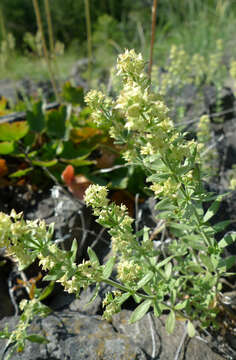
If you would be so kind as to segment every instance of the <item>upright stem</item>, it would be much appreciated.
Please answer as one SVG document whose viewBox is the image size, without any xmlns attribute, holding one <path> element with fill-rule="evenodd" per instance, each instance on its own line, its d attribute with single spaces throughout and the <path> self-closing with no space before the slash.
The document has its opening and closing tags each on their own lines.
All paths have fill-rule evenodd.
<svg viewBox="0 0 236 360">
<path fill-rule="evenodd" d="M 151 37 L 150 52 L 150 56 L 148 72 L 150 79 L 151 79 L 152 66 L 153 60 L 153 51 L 155 36 L 156 21 L 157 5 L 157 0 L 153 0 L 152 13 L 152 20 Z"/>
<path fill-rule="evenodd" d="M 2 7 L 0 5 L 0 29 L 1 35 L 0 40 L 6 40 L 6 29 L 4 19 Z"/>
<path fill-rule="evenodd" d="M 185 189 L 183 185 L 176 174 L 172 168 L 172 167 L 168 161 L 166 160 L 165 162 L 162 158 L 162 160 L 170 170 L 172 173 L 172 175 L 176 182 L 181 184 L 180 189 L 183 195 L 188 202 L 191 207 L 196 220 L 197 226 L 197 228 L 199 232 L 202 236 L 206 245 L 209 246 L 211 245 L 211 240 L 201 227 L 202 227 L 201 218 L 200 218 L 192 201 L 187 194 Z"/>
<path fill-rule="evenodd" d="M 41 17 L 39 9 L 37 0 L 33 0 L 33 4 L 35 12 L 37 24 L 38 28 L 40 32 L 42 43 L 44 56 L 46 61 L 49 73 L 50 79 L 57 101 L 59 101 L 59 95 L 57 90 L 56 83 L 54 77 L 48 52 L 45 39 L 44 34 Z"/>
<path fill-rule="evenodd" d="M 51 56 L 55 55 L 54 54 L 54 43 L 53 30 L 51 16 L 49 1 L 50 0 L 44 0 L 45 7 L 46 13 L 47 23 L 48 27 L 49 41 L 49 45 Z"/>
<path fill-rule="evenodd" d="M 92 53 L 92 44 L 91 27 L 90 11 L 89 4 L 89 0 L 84 0 L 85 2 L 85 11 L 86 21 L 87 35 L 87 39 L 88 57 L 88 79 L 90 83 L 91 77 L 91 71 Z"/>
</svg>

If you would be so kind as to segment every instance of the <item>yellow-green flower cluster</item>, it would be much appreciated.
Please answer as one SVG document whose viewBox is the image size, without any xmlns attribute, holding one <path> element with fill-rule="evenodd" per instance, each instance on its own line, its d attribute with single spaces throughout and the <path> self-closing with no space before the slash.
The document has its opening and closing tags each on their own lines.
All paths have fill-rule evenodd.
<svg viewBox="0 0 236 360">
<path fill-rule="evenodd" d="M 102 273 L 102 269 L 99 267 L 93 267 L 91 261 L 86 261 L 82 260 L 84 261 L 80 264 L 76 266 L 75 274 L 70 278 L 68 274 L 68 272 L 65 266 L 64 272 L 65 272 L 63 276 L 59 279 L 56 281 L 60 283 L 68 293 L 79 293 L 81 286 L 85 289 L 90 285 L 101 281 Z"/>
<path fill-rule="evenodd" d="M 18 352 L 19 352 L 23 351 L 25 346 L 25 342 L 27 338 L 27 329 L 30 323 L 36 315 L 41 316 L 45 316 L 49 314 L 51 310 L 37 299 L 35 298 L 34 298 L 30 300 L 23 299 L 25 300 L 22 300 L 19 306 L 22 312 L 23 312 L 17 325 L 15 330 L 12 331 L 9 339 L 9 343 L 15 344 L 15 348 L 16 347 Z"/>
<path fill-rule="evenodd" d="M 92 185 L 86 189 L 84 200 L 88 206 L 92 206 L 94 209 L 98 208 L 98 209 L 107 207 L 109 200 L 108 202 L 107 196 L 108 192 L 106 186 Z"/>
<path fill-rule="evenodd" d="M 116 290 L 111 293 L 107 293 L 105 298 L 104 299 L 102 304 L 105 309 L 104 313 L 103 314 L 103 319 L 110 320 L 114 314 L 120 312 L 121 306 L 120 301 L 119 301 L 122 295 L 122 293 L 118 290 Z"/>
<path fill-rule="evenodd" d="M 127 48 L 124 53 L 118 56 L 117 68 L 118 70 L 117 74 L 125 77 L 129 77 L 132 79 L 143 78 L 144 76 L 144 72 L 143 74 L 145 64 L 141 54 L 136 54 L 134 50 L 130 50 L 130 52 Z"/>
<path fill-rule="evenodd" d="M 20 269 L 25 268 L 33 262 L 37 255 L 31 251 L 28 251 L 32 244 L 38 244 L 39 241 L 45 241 L 50 238 L 45 222 L 37 220 L 35 221 L 23 220 L 22 213 L 18 214 L 13 210 L 9 216 L 3 213 L 0 213 L 0 247 L 6 247 L 7 254 L 15 259 L 19 264 Z"/>
<path fill-rule="evenodd" d="M 164 182 L 163 185 L 158 184 L 160 183 L 155 183 L 150 187 L 154 192 L 157 197 L 168 197 L 174 199 L 177 197 L 177 194 L 180 187 L 180 183 L 176 182 L 174 179 L 170 178 L 168 178 L 167 181 Z"/>
<path fill-rule="evenodd" d="M 111 108 L 112 104 L 112 99 L 109 99 L 111 98 L 105 96 L 101 91 L 91 90 L 85 97 L 85 101 L 88 105 L 93 111 L 91 115 L 92 119 L 96 125 L 100 127 L 102 126 L 104 127 L 109 126 L 109 112 Z"/>
<path fill-rule="evenodd" d="M 140 280 L 140 276 L 142 275 L 142 266 L 136 262 L 134 260 L 125 258 L 123 260 L 122 257 L 117 266 L 117 274 L 118 272 L 117 278 L 122 282 L 130 286 L 137 284 L 138 280 Z"/>
<path fill-rule="evenodd" d="M 197 126 L 197 136 L 200 147 L 200 148 L 204 147 L 205 144 L 210 141 L 211 137 L 210 132 L 210 119 L 208 115 L 202 115 L 200 119 Z"/>
<path fill-rule="evenodd" d="M 207 72 L 206 71 L 207 76 L 206 81 L 207 83 L 211 83 L 213 81 L 220 81 L 222 77 L 222 72 L 225 71 L 225 67 L 223 63 L 222 64 L 223 54 L 223 44 L 222 39 L 218 39 L 216 43 L 216 48 L 215 52 L 210 54 Z"/>
<path fill-rule="evenodd" d="M 182 135 L 175 128 L 172 122 L 168 116 L 168 109 L 160 97 L 151 92 L 150 85 L 144 72 L 144 62 L 140 54 L 136 54 L 133 49 L 130 51 L 126 50 L 125 54 L 119 56 L 117 66 L 119 74 L 123 75 L 123 87 L 113 106 L 110 110 L 112 125 L 110 135 L 117 140 L 122 136 L 125 128 L 129 131 L 126 139 L 127 148 L 124 153 L 124 157 L 126 161 L 137 164 L 137 159 L 143 163 L 147 169 L 151 164 L 150 158 L 161 157 L 163 164 L 167 164 L 172 167 L 174 173 L 181 173 L 181 169 L 186 159 L 192 155 L 196 146 L 194 141 L 187 142 Z M 193 181 L 192 175 L 188 177 L 188 171 L 183 174 L 182 179 L 177 179 L 169 178 L 157 183 L 153 183 L 153 189 L 156 195 L 167 196 L 173 200 L 179 188 L 178 182 L 185 184 Z M 179 71 L 181 61 L 185 58 L 185 54 L 184 50 L 178 52 L 176 46 L 171 49 L 170 61 L 172 63 L 172 74 L 179 75 Z M 87 99 L 94 98 L 102 98 L 102 95 L 91 92 L 87 95 Z M 174 63 L 174 59 L 178 53 L 178 61 Z M 189 172 L 191 171 L 191 167 L 189 167 Z"/>
<path fill-rule="evenodd" d="M 86 190 L 84 199 L 86 204 L 92 206 L 95 215 L 98 216 L 98 222 L 105 227 L 112 229 L 108 232 L 112 235 L 112 248 L 114 253 L 119 252 L 126 254 L 130 251 L 131 245 L 132 240 L 133 242 L 134 237 L 132 229 L 132 224 L 134 220 L 128 215 L 126 206 L 122 204 L 121 206 L 116 205 L 113 203 L 109 204 L 107 197 L 107 188 L 97 185 L 92 185 Z"/>
</svg>

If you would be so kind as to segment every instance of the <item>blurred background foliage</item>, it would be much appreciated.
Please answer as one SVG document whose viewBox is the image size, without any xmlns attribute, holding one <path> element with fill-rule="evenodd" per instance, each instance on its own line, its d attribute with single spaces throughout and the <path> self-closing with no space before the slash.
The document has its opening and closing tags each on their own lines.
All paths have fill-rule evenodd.
<svg viewBox="0 0 236 360">
<path fill-rule="evenodd" d="M 171 45 L 183 46 L 189 55 L 198 53 L 206 57 L 215 50 L 217 40 L 221 38 L 226 52 L 230 52 L 229 56 L 234 56 L 236 51 L 234 32 L 236 24 L 236 0 L 158 0 L 156 38 L 154 49 L 154 63 L 158 62 L 158 66 L 164 66 Z M 149 54 L 151 27 L 151 16 L 152 0 L 105 0 L 101 1 L 89 0 L 91 23 L 93 56 L 97 66 L 101 66 L 105 69 L 113 65 L 118 53 L 122 52 L 126 48 L 134 48 L 142 53 L 148 61 Z M 2 53 L 2 63 L 5 67 L 5 73 L 0 76 L 6 76 L 6 66 L 10 72 L 9 76 L 18 77 L 23 73 L 34 75 L 36 71 L 46 74 L 41 64 L 32 67 L 32 61 L 36 58 L 32 43 L 34 36 L 36 44 L 37 25 L 32 0 L 0 0 L 0 57 Z M 58 46 L 58 52 L 63 55 L 57 63 L 62 75 L 68 73 L 68 69 L 79 59 L 87 56 L 87 37 L 85 7 L 85 0 L 49 0 L 52 20 L 54 37 L 62 46 Z M 46 37 L 48 41 L 48 32 L 44 1 L 40 0 L 39 5 Z M 14 40 L 14 56 L 11 60 L 12 50 L 12 38 L 8 38 L 10 33 Z M 6 46 L 11 52 L 4 56 Z M 2 45 L 6 40 L 10 45 Z M 26 61 L 30 54 L 31 60 Z"/>
</svg>

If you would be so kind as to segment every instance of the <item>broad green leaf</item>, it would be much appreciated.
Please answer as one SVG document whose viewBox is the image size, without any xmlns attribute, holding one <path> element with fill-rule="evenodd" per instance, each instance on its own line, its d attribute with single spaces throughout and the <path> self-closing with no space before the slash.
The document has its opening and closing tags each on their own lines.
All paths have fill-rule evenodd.
<svg viewBox="0 0 236 360">
<path fill-rule="evenodd" d="M 136 289 L 137 290 L 141 288 L 145 285 L 153 278 L 154 274 L 153 272 L 149 271 L 138 283 Z"/>
<path fill-rule="evenodd" d="M 26 119 L 29 125 L 31 130 L 39 133 L 44 129 L 46 124 L 45 117 L 42 110 L 42 101 L 39 101 L 33 105 L 33 107 L 32 111 L 27 111 L 26 114 Z"/>
<path fill-rule="evenodd" d="M 46 161 L 36 160 L 32 160 L 32 164 L 37 166 L 44 167 L 50 167 L 56 165 L 58 161 L 57 159 L 52 159 L 54 160 Z"/>
<path fill-rule="evenodd" d="M 143 301 L 133 312 L 130 318 L 129 323 L 133 323 L 141 319 L 147 312 L 152 304 L 153 300 L 149 299 L 148 299 L 144 301 Z"/>
<path fill-rule="evenodd" d="M 31 334 L 31 335 L 26 336 L 26 339 L 31 342 L 43 344 L 44 343 L 49 343 L 49 339 L 48 341 L 45 337 L 35 334 Z"/>
<path fill-rule="evenodd" d="M 206 222 L 212 218 L 216 213 L 219 208 L 221 202 L 223 197 L 223 195 L 219 195 L 216 199 L 211 205 L 207 211 L 203 218 L 203 221 Z"/>
<path fill-rule="evenodd" d="M 228 234 L 227 234 L 219 241 L 218 246 L 221 248 L 223 248 L 227 246 L 233 244 L 231 243 L 235 242 L 236 238 L 236 232 Z"/>
<path fill-rule="evenodd" d="M 115 263 L 116 257 L 114 256 L 112 257 L 108 260 L 104 266 L 103 271 L 103 278 L 107 279 L 109 278 L 111 274 Z"/>
<path fill-rule="evenodd" d="M 0 154 L 2 155 L 6 155 L 12 153 L 14 151 L 15 145 L 14 141 L 10 141 L 12 142 L 0 142 Z"/>
<path fill-rule="evenodd" d="M 16 141 L 20 139 L 26 135 L 29 129 L 29 128 L 28 124 L 24 121 L 18 121 L 20 122 L 6 123 L 0 124 L 0 140 L 5 141 Z"/>
<path fill-rule="evenodd" d="M 96 254 L 92 249 L 91 247 L 88 247 L 87 252 L 92 265 L 100 265 L 99 260 Z"/>
<path fill-rule="evenodd" d="M 190 320 L 188 320 L 187 329 L 189 337 L 194 337 L 196 332 L 195 329 L 194 325 L 193 324 Z"/>
<path fill-rule="evenodd" d="M 61 94 L 63 98 L 65 100 L 73 105 L 84 105 L 84 95 L 83 88 L 79 86 L 80 87 L 76 87 L 72 86 L 70 82 L 68 80 L 64 85 L 63 87 L 62 94 Z"/>
<path fill-rule="evenodd" d="M 33 167 L 31 167 L 23 170 L 19 170 L 15 172 L 8 176 L 11 178 L 21 177 L 24 176 L 33 170 Z"/>
<path fill-rule="evenodd" d="M 51 137 L 59 139 L 63 139 L 65 135 L 66 127 L 67 110 L 66 106 L 61 106 L 58 110 L 54 110 L 48 113 L 47 116 L 47 134 Z"/>
<path fill-rule="evenodd" d="M 173 333 L 175 326 L 176 317 L 175 316 L 175 312 L 172 310 L 171 310 L 167 318 L 166 323 L 166 330 L 169 334 Z"/>
</svg>

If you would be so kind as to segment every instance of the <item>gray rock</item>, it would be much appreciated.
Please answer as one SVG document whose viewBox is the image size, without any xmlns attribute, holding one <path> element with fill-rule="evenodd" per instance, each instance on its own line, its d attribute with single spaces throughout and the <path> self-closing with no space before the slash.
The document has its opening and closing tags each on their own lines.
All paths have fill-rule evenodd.
<svg viewBox="0 0 236 360">
<path fill-rule="evenodd" d="M 97 316 L 88 316 L 75 312 L 66 310 L 49 316 L 41 320 L 34 320 L 30 327 L 29 332 L 46 335 L 50 343 L 46 344 L 38 344 L 28 342 L 24 352 L 22 353 L 17 353 L 12 356 L 12 360 L 28 359 L 33 360 L 82 360 L 86 359 L 97 360 L 143 360 L 147 359 L 141 348 L 128 337 L 124 334 L 116 332 L 111 324 L 102 320 Z M 1 330 L 7 322 L 10 330 L 13 328 L 17 321 L 16 317 L 12 318 L 6 318 L 0 321 L 0 326 Z M 4 351 L 5 341 L 0 340 L 0 356 L 2 356 Z"/>
<path fill-rule="evenodd" d="M 130 338 L 134 343 L 145 351 L 149 359 L 168 360 L 176 359 L 178 349 L 180 350 L 178 360 L 221 360 L 224 358 L 211 350 L 211 349 L 207 344 L 195 337 L 190 339 L 186 333 L 184 322 L 178 321 L 176 322 L 176 326 L 173 334 L 169 335 L 166 332 L 165 327 L 166 315 L 164 315 L 159 318 L 155 318 L 148 314 L 140 321 L 131 325 L 128 322 L 132 312 L 123 310 L 122 312 L 114 316 L 112 323 L 115 329 L 120 333 L 122 333 Z M 184 345 L 180 347 L 181 342 L 184 337 Z"/>
</svg>

